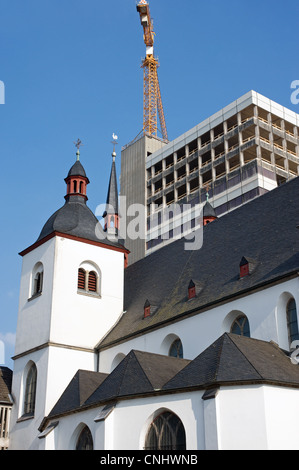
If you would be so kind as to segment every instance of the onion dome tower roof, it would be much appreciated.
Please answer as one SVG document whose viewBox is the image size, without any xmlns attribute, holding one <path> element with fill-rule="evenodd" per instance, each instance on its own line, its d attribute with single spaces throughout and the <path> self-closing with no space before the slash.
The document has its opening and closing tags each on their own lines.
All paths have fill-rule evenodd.
<svg viewBox="0 0 299 470">
<path fill-rule="evenodd" d="M 117 240 L 109 240 L 102 226 L 97 218 L 86 204 L 87 199 L 86 188 L 89 182 L 84 169 L 79 159 L 80 154 L 78 148 L 77 155 L 77 160 L 68 173 L 68 175 L 65 179 L 67 186 L 67 193 L 65 197 L 65 204 L 52 215 L 47 221 L 43 227 L 37 241 L 38 242 L 55 232 L 68 235 L 74 237 L 100 243 L 107 245 L 125 249 Z"/>
</svg>

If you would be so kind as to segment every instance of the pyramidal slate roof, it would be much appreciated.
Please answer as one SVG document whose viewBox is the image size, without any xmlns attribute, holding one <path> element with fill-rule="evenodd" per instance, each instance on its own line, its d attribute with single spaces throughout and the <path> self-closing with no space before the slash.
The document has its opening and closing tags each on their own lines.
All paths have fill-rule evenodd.
<svg viewBox="0 0 299 470">
<path fill-rule="evenodd" d="M 196 250 L 185 250 L 185 244 L 191 241 L 183 239 L 175 241 L 128 267 L 125 271 L 124 314 L 114 328 L 98 345 L 99 349 L 108 347 L 149 330 L 200 312 L 233 298 L 282 280 L 287 277 L 296 276 L 299 269 L 299 231 L 297 227 L 299 220 L 299 177 L 249 202 L 203 227 L 203 243 L 201 248 Z M 240 279 L 240 263 L 243 257 L 251 260 L 250 275 Z M 191 280 L 197 280 L 200 286 L 194 299 L 188 300 L 188 286 Z M 146 299 L 156 307 L 154 315 L 144 318 L 143 309 Z"/>
<path fill-rule="evenodd" d="M 3 366 L 0 366 L 0 404 L 12 404 L 10 393 L 11 395 L 12 375 L 12 370 L 7 367 Z"/>
<path fill-rule="evenodd" d="M 49 416 L 57 415 L 63 413 L 67 413 L 72 411 L 81 407 L 87 399 L 100 385 L 106 378 L 108 374 L 100 373 L 91 371 L 83 370 L 78 370 L 73 378 L 58 401 L 53 408 Z"/>
<path fill-rule="evenodd" d="M 189 388 L 205 388 L 218 385 L 248 383 L 270 383 L 274 384 L 299 386 L 299 366 L 292 364 L 288 353 L 282 350 L 273 342 L 268 342 L 229 333 L 225 333 L 189 364 L 166 384 L 164 385 L 163 390 L 169 390 Z"/>
<path fill-rule="evenodd" d="M 51 419 L 56 416 L 85 408 L 102 404 L 125 397 L 132 397 L 139 394 L 150 393 L 162 389 L 163 385 L 168 381 L 191 361 L 145 352 L 132 350 L 109 375 L 101 373 L 79 370 L 74 377 L 56 404 L 51 411 L 47 418 Z"/>
<path fill-rule="evenodd" d="M 97 390 L 86 400 L 85 404 L 88 405 L 109 401 L 124 397 L 153 392 L 161 389 L 164 384 L 180 370 L 187 365 L 190 361 L 146 352 L 132 350 L 112 372 Z"/>
<path fill-rule="evenodd" d="M 106 374 L 79 370 L 48 416 L 44 419 L 40 429 L 44 428 L 48 421 L 73 411 L 81 411 L 88 408 L 106 405 L 125 399 L 135 398 L 146 395 L 176 393 L 199 390 L 205 390 L 203 398 L 212 390 L 218 389 L 222 386 L 240 386 L 251 384 L 267 384 L 299 388 L 299 366 L 291 362 L 289 354 L 279 348 L 277 344 L 256 339 L 229 333 L 225 333 L 193 360 L 186 360 L 145 352 L 132 350 L 110 374 Z"/>
</svg>

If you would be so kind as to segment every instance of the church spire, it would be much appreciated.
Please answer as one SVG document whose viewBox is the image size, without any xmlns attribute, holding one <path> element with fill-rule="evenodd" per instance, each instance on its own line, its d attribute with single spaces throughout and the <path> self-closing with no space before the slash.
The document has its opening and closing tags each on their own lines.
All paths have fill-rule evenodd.
<svg viewBox="0 0 299 470">
<path fill-rule="evenodd" d="M 67 193 L 65 197 L 67 202 L 75 199 L 79 201 L 80 200 L 85 203 L 87 201 L 86 188 L 89 181 L 87 177 L 84 169 L 80 161 L 80 146 L 83 145 L 80 139 L 79 139 L 74 143 L 77 149 L 76 156 L 76 161 L 71 168 L 68 175 L 65 179 L 67 186 Z"/>
<path fill-rule="evenodd" d="M 104 231 L 107 232 L 108 236 L 117 237 L 119 228 L 118 200 L 118 189 L 117 182 L 116 165 L 115 161 L 116 155 L 115 146 L 117 145 L 117 141 L 118 137 L 113 133 L 113 139 L 112 143 L 113 145 L 112 160 L 112 164 L 109 184 L 106 203 L 106 208 L 103 216 L 105 220 Z"/>
</svg>

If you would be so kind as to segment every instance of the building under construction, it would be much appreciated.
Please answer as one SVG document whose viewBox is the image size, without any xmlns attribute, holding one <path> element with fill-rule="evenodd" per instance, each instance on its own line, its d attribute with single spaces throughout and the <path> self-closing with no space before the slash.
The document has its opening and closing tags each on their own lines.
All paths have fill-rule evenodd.
<svg viewBox="0 0 299 470">
<path fill-rule="evenodd" d="M 162 214 L 164 209 L 175 203 L 190 205 L 189 211 L 184 211 L 185 223 L 192 230 L 198 226 L 199 220 L 195 209 L 206 201 L 207 193 L 218 217 L 280 185 L 298 175 L 299 155 L 299 115 L 253 91 L 246 94 L 171 142 L 166 143 L 155 137 L 145 135 L 139 140 L 123 149 L 122 154 L 121 181 L 121 194 L 126 195 L 127 207 L 137 202 L 145 206 L 144 223 L 146 235 L 144 240 L 126 240 L 126 246 L 131 250 L 130 263 L 134 262 L 166 244 L 171 242 L 173 235 L 180 236 L 184 235 L 180 216 L 164 229 L 162 221 L 157 215 Z"/>
<path fill-rule="evenodd" d="M 146 56 L 141 65 L 144 71 L 143 130 L 135 140 L 122 148 L 121 177 L 121 195 L 126 196 L 126 210 L 133 204 L 144 205 L 144 217 L 141 223 L 140 236 L 133 240 L 127 236 L 126 245 L 131 252 L 130 264 L 142 258 L 175 239 L 185 235 L 200 225 L 199 211 L 208 197 L 217 218 L 298 175 L 299 155 L 299 115 L 261 95 L 252 90 L 171 142 L 168 139 L 157 71 L 159 64 L 154 55 L 154 30 L 149 5 L 145 0 L 141 0 L 137 5 L 137 9 L 143 29 L 143 36 L 146 47 Z M 172 215 L 171 222 L 163 223 L 163 213 L 176 203 L 185 208 L 184 214 Z M 158 115 L 160 123 L 160 138 L 158 134 Z M 131 217 L 126 216 L 126 222 L 129 223 Z"/>
</svg>

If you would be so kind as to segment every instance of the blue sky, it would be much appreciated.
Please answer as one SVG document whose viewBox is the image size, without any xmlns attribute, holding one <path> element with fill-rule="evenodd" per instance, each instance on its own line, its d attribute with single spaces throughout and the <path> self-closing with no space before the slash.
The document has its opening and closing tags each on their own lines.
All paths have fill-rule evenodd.
<svg viewBox="0 0 299 470">
<path fill-rule="evenodd" d="M 6 365 L 13 367 L 11 359 L 17 318 L 21 263 L 19 252 L 35 242 L 45 221 L 64 203 L 65 187 L 64 179 L 75 158 L 74 141 L 80 138 L 84 145 L 81 149 L 81 161 L 90 180 L 88 188 L 89 206 L 93 211 L 105 201 L 110 170 L 113 131 L 119 136 L 117 164 L 119 173 L 121 147 L 131 141 L 142 129 L 142 76 L 141 61 L 146 53 L 135 0 L 0 0 L 1 17 L 0 40 L 0 79 L 5 85 L 5 104 L 0 106 L 0 146 L 2 171 L 1 226 L 1 246 L 0 341 L 4 341 Z M 155 52 L 160 61 L 159 78 L 169 139 L 174 139 L 214 113 L 252 89 L 298 113 L 299 106 L 291 103 L 291 81 L 299 80 L 298 59 L 298 33 L 299 3 L 295 1 L 259 0 L 244 1 L 240 0 L 150 0 L 150 7 L 155 26 Z"/>
</svg>

